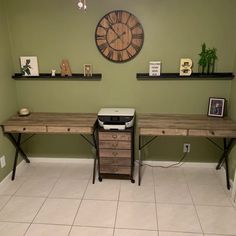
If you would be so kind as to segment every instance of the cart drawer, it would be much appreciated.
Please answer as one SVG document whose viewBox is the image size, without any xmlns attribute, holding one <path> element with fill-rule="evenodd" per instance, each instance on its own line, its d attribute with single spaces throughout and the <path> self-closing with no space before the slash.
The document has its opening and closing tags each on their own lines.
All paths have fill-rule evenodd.
<svg viewBox="0 0 236 236">
<path fill-rule="evenodd" d="M 131 149 L 131 142 L 119 141 L 100 141 L 99 139 L 99 146 L 102 150 L 104 148 L 113 149 Z"/>
<path fill-rule="evenodd" d="M 131 150 L 127 150 L 111 149 L 100 149 L 99 152 L 99 156 L 102 157 L 117 157 L 124 158 L 128 157 L 126 158 L 131 158 Z"/>
<path fill-rule="evenodd" d="M 99 135 L 99 140 L 115 140 L 130 141 L 131 139 L 131 133 L 127 133 L 123 132 L 122 133 L 116 132 L 100 132 Z"/>
<path fill-rule="evenodd" d="M 104 165 L 102 166 L 100 166 L 100 173 L 103 174 L 123 174 L 130 175 L 131 171 L 131 167 L 118 166 Z"/>
<path fill-rule="evenodd" d="M 129 158 L 117 158 L 105 157 L 105 158 L 103 157 L 101 158 L 100 159 L 100 166 L 112 165 L 121 166 L 131 166 L 131 159 Z"/>
</svg>

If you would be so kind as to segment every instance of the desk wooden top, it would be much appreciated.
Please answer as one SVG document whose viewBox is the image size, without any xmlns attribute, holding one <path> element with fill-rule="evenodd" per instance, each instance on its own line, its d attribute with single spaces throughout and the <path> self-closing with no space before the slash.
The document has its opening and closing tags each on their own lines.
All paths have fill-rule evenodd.
<svg viewBox="0 0 236 236">
<path fill-rule="evenodd" d="M 155 136 L 163 135 L 170 136 L 193 136 L 216 137 L 229 137 L 236 138 L 236 124 L 231 119 L 227 118 L 209 117 L 206 115 L 186 115 L 164 114 L 139 114 L 138 119 L 138 129 L 140 135 Z"/>
<path fill-rule="evenodd" d="M 97 118 L 97 114 L 93 113 L 42 113 L 36 112 L 31 114 L 28 116 L 20 116 L 16 114 L 2 124 L 3 131 L 7 133 L 79 133 L 90 134 L 93 132 Z"/>
</svg>

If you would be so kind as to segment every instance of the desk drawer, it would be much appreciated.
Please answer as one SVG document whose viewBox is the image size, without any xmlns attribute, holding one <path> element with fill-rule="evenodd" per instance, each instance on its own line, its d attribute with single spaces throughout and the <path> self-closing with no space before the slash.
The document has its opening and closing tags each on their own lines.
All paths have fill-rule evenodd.
<svg viewBox="0 0 236 236">
<path fill-rule="evenodd" d="M 102 157 L 101 159 L 100 157 L 100 166 L 109 165 L 124 166 L 131 166 L 131 159 L 129 158 L 117 158 L 105 157 L 107 158 Z"/>
<path fill-rule="evenodd" d="M 160 136 L 187 136 L 187 130 L 185 129 L 168 129 L 152 128 L 140 128 L 139 132 L 141 135 Z"/>
<path fill-rule="evenodd" d="M 127 158 L 131 158 L 131 150 L 127 150 L 111 149 L 100 149 L 99 152 L 99 156 L 102 157 L 109 157 L 107 158 L 114 157 Z"/>
<path fill-rule="evenodd" d="M 105 148 L 110 149 L 131 149 L 131 142 L 119 141 L 99 141 L 99 148 L 103 149 L 103 148 L 107 149 Z"/>
<path fill-rule="evenodd" d="M 229 137 L 227 138 L 233 137 L 231 138 L 236 137 L 236 131 L 234 130 L 189 130 L 189 136 L 195 136 L 202 137 L 200 136 L 207 137 Z"/>
<path fill-rule="evenodd" d="M 4 126 L 4 132 L 13 133 L 46 133 L 47 131 L 46 126 Z"/>
<path fill-rule="evenodd" d="M 99 140 L 118 140 L 127 141 L 131 141 L 131 133 L 127 133 L 123 132 L 122 133 L 116 132 L 99 132 Z"/>
<path fill-rule="evenodd" d="M 130 175 L 131 171 L 131 167 L 118 166 L 104 165 L 102 166 L 100 166 L 100 173 L 103 174 L 121 174 Z"/>
<path fill-rule="evenodd" d="M 93 133 L 92 132 L 91 128 L 87 127 L 64 127 L 52 126 L 48 126 L 48 132 L 51 133 L 87 133 L 85 134 L 89 133 Z"/>
</svg>

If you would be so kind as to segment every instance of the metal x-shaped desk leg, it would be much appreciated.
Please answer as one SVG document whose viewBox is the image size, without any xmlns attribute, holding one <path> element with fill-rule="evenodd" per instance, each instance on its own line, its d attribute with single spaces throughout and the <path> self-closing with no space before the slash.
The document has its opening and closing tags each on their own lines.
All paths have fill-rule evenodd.
<svg viewBox="0 0 236 236">
<path fill-rule="evenodd" d="M 20 146 L 21 138 L 21 133 L 19 133 L 17 138 L 15 140 L 15 137 L 10 133 L 7 134 L 10 140 L 15 147 L 16 148 L 14 161 L 12 173 L 12 180 L 16 179 L 15 178 L 16 169 L 17 165 L 18 157 L 19 153 L 21 154 L 24 160 L 28 163 L 30 163 L 30 161 L 27 156 L 23 151 Z"/>
<path fill-rule="evenodd" d="M 223 163 L 225 163 L 226 179 L 227 188 L 229 191 L 230 187 L 229 172 L 228 161 L 228 157 L 231 150 L 233 144 L 234 138 L 230 139 L 228 143 L 227 142 L 226 138 L 224 138 L 224 150 L 222 155 L 220 159 L 216 168 L 218 170 L 222 167 Z"/>
</svg>

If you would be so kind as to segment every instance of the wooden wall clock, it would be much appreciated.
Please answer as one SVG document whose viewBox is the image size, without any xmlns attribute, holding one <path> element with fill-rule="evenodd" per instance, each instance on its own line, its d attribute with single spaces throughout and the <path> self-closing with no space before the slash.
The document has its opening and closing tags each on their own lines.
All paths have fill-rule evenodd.
<svg viewBox="0 0 236 236">
<path fill-rule="evenodd" d="M 134 58 L 140 51 L 143 45 L 144 39 L 144 33 L 143 28 L 141 24 L 137 18 L 132 14 L 126 11 L 122 10 L 116 10 L 110 12 L 103 17 L 102 18 L 97 25 L 95 33 L 95 38 L 96 44 L 98 49 L 105 58 L 113 62 L 121 63 L 126 62 Z"/>
</svg>

